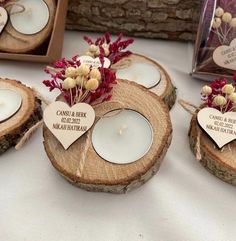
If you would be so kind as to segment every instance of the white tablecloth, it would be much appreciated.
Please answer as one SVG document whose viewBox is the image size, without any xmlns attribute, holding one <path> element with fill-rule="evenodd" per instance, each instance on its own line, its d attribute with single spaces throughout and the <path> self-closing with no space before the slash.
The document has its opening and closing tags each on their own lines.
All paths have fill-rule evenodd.
<svg viewBox="0 0 236 241">
<path fill-rule="evenodd" d="M 171 146 L 157 175 L 140 188 L 125 195 L 118 195 L 99 193 L 90 193 L 73 186 L 66 181 L 55 171 L 47 157 L 43 147 L 41 130 L 37 131 L 28 144 L 20 151 L 11 150 L 0 156 L 0 241 L 125 241 L 236 241 L 236 188 L 223 182 L 207 172 L 195 159 L 189 148 L 188 139 L 188 132 L 190 117 L 177 103 L 172 110 L 171 114 L 174 132 Z M 178 90 L 178 98 L 182 98 L 196 104 L 200 104 L 200 90 L 204 82 L 192 79 L 189 74 L 191 63 L 192 48 L 191 44 L 155 40 L 135 39 L 135 44 L 131 47 L 132 51 L 151 57 L 157 60 L 166 68 Z M 52 100 L 56 94 L 50 94 L 42 84 L 42 80 L 48 77 L 43 71 L 43 65 L 8 61 L 0 61 L 0 76 L 20 80 L 27 85 L 37 87 L 40 92 Z M 77 53 L 83 54 L 87 46 L 82 39 L 84 33 L 74 32 L 66 32 L 65 37 L 63 56 L 71 57 Z M 96 37 L 96 33 L 89 36 Z"/>
</svg>

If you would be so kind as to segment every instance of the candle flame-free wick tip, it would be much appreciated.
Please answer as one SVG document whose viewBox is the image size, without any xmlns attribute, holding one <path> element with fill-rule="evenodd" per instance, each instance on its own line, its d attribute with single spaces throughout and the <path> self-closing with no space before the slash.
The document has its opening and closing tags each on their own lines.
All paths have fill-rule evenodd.
<svg viewBox="0 0 236 241">
<path fill-rule="evenodd" d="M 123 133 L 128 127 L 127 125 L 123 125 L 118 131 L 118 134 L 121 136 Z"/>
</svg>

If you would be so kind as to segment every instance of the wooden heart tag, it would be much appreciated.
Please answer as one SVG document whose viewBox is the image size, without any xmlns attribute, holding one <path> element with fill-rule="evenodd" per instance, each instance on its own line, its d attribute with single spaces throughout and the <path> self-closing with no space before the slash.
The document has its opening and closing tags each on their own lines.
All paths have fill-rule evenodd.
<svg viewBox="0 0 236 241">
<path fill-rule="evenodd" d="M 95 119 L 95 112 L 93 108 L 89 105 L 85 103 L 80 103 L 76 104 L 71 107 L 65 103 L 60 101 L 56 101 L 51 104 L 46 108 L 44 112 L 44 116 L 43 116 L 45 124 L 63 146 L 66 150 L 79 138 L 91 128 L 94 123 Z"/>
<path fill-rule="evenodd" d="M 213 54 L 213 59 L 215 63 L 219 66 L 227 69 L 236 70 L 236 37 L 230 44 L 229 46 L 225 45 L 223 45 L 217 48 L 216 49 Z"/>
<path fill-rule="evenodd" d="M 79 60 L 81 64 L 85 64 L 91 66 L 93 67 L 91 68 L 98 68 L 102 66 L 102 65 L 99 58 L 97 57 L 98 58 L 93 58 L 90 56 L 81 56 L 76 59 Z M 104 68 L 109 68 L 111 64 L 110 60 L 108 58 L 104 58 Z"/>
<path fill-rule="evenodd" d="M 213 140 L 217 145 L 220 149 L 221 148 L 225 145 L 236 139 L 236 112 L 228 112 L 223 114 L 219 111 L 213 108 L 203 108 L 202 110 L 198 112 L 197 119 L 199 124 L 204 130 Z"/>
<path fill-rule="evenodd" d="M 6 25 L 8 20 L 8 15 L 6 9 L 5 9 L 2 7 L 0 7 L 0 35 Z"/>
</svg>

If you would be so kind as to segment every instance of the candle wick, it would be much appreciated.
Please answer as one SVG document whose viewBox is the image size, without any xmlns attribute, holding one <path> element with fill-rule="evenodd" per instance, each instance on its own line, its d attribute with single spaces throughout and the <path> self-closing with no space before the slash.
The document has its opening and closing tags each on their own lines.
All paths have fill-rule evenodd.
<svg viewBox="0 0 236 241">
<path fill-rule="evenodd" d="M 127 125 L 123 125 L 118 131 L 118 134 L 121 136 L 123 133 L 128 127 Z"/>
</svg>

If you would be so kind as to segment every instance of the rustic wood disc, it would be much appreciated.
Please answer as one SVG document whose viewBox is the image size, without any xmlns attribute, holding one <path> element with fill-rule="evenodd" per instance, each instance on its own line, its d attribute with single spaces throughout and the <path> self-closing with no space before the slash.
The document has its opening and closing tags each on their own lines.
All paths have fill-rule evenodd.
<svg viewBox="0 0 236 241">
<path fill-rule="evenodd" d="M 22 99 L 22 104 L 20 108 L 17 113 L 7 120 L 0 123 L 0 154 L 1 154 L 11 147 L 16 145 L 18 141 L 24 134 L 28 129 L 42 119 L 42 115 L 41 102 L 35 96 L 33 90 L 20 83 L 19 81 L 7 79 L 0 79 L 0 89 L 8 89 L 13 90 L 17 92 L 21 95 Z"/>
<path fill-rule="evenodd" d="M 236 141 L 230 142 L 230 146 L 226 146 L 221 150 L 217 148 L 213 141 L 200 127 L 197 121 L 197 117 L 195 114 L 192 118 L 189 133 L 190 147 L 194 154 L 196 154 L 196 149 L 197 135 L 199 130 L 201 133 L 200 141 L 201 147 L 201 157 L 200 163 L 211 173 L 222 180 L 235 186 L 236 186 Z"/>
<path fill-rule="evenodd" d="M 43 30 L 38 33 L 30 35 L 23 34 L 15 30 L 12 26 L 10 19 L 9 20 L 7 25 L 2 33 L 1 32 L 0 39 L 0 51 L 10 53 L 25 53 L 30 52 L 34 50 L 45 42 L 50 35 L 51 34 L 54 22 L 54 18 L 56 9 L 56 5 L 55 0 L 44 0 L 48 7 L 49 11 L 49 19 L 48 23 Z"/>
<path fill-rule="evenodd" d="M 97 191 L 117 193 L 124 193 L 143 184 L 155 174 L 158 170 L 170 144 L 172 136 L 172 127 L 167 106 L 164 103 L 158 96 L 149 91 L 145 88 L 131 81 L 119 80 L 118 84 L 114 87 L 112 101 L 104 103 L 95 108 L 96 116 L 102 116 L 112 110 L 123 108 L 132 109 L 142 114 L 148 119 L 152 126 L 153 130 L 153 143 L 148 153 L 142 158 L 135 162 L 128 164 L 116 164 L 106 161 L 96 154 L 91 142 L 91 135 L 93 128 L 78 140 L 66 151 L 45 125 L 43 130 L 44 140 L 44 146 L 47 154 L 52 164 L 59 172 L 62 175 L 72 183 L 80 187 L 90 191 Z M 87 141 L 88 146 L 88 150 L 83 162 L 81 162 Z"/>
<path fill-rule="evenodd" d="M 150 90 L 162 98 L 164 102 L 168 105 L 169 109 L 171 109 L 175 103 L 176 99 L 176 89 L 173 85 L 170 77 L 165 69 L 159 64 L 155 61 L 151 59 L 141 55 L 137 54 L 132 54 L 129 56 L 124 58 L 114 65 L 112 66 L 114 69 L 125 68 L 129 66 L 133 63 L 141 63 L 145 62 L 155 66 L 159 71 L 161 75 L 161 79 L 159 83 L 155 86 L 154 87 L 149 89 Z"/>
</svg>

